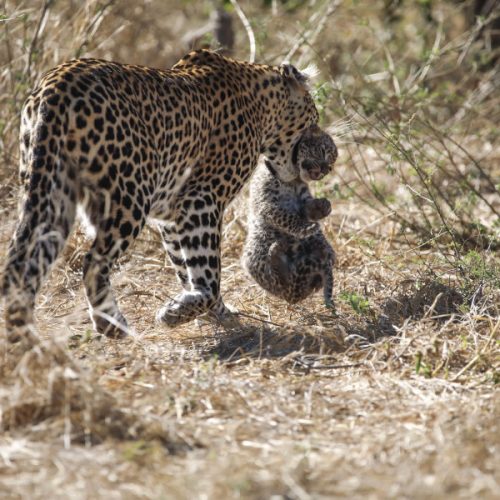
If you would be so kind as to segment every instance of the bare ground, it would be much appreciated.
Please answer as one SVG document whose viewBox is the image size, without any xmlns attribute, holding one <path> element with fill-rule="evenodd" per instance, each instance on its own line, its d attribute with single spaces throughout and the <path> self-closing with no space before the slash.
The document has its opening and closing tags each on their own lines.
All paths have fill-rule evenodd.
<svg viewBox="0 0 500 500">
<path fill-rule="evenodd" d="M 373 249 L 363 251 L 343 232 L 335 237 L 341 262 L 335 276 L 337 292 L 362 285 L 371 302 L 370 310 L 359 315 L 344 301 L 338 300 L 339 318 L 322 308 L 319 296 L 291 308 L 265 294 L 242 274 L 238 263 L 242 230 L 236 224 L 230 229 L 225 247 L 223 289 L 225 297 L 243 313 L 242 327 L 232 330 L 192 324 L 169 331 L 153 323 L 154 311 L 177 287 L 173 272 L 166 264 L 155 234 L 147 230 L 115 275 L 119 300 L 137 333 L 127 341 L 112 341 L 91 333 L 78 272 L 83 237 L 80 233 L 70 241 L 65 257 L 41 292 L 38 311 L 39 327 L 44 340 L 39 348 L 18 360 L 12 348 L 3 346 L 5 361 L 0 396 L 4 433 L 0 439 L 0 491 L 8 498 L 219 498 L 232 497 L 261 498 L 279 495 L 284 498 L 334 497 L 493 498 L 498 493 L 499 401 L 494 378 L 498 376 L 498 319 L 478 310 L 456 318 L 449 315 L 454 306 L 450 290 L 426 284 L 429 294 L 408 291 L 415 272 L 395 243 L 380 238 Z M 394 252 L 398 266 L 384 264 L 389 251 Z M 341 216 L 347 207 L 337 206 L 331 220 Z M 2 245 L 7 239 L 9 224 L 5 223 Z"/>
</svg>

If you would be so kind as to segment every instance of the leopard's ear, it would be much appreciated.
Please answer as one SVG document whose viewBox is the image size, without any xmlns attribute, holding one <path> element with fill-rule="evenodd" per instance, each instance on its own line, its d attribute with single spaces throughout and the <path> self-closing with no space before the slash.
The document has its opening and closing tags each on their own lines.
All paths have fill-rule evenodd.
<svg viewBox="0 0 500 500">
<path fill-rule="evenodd" d="M 300 70 L 301 74 L 303 75 L 307 78 L 307 82 L 309 83 L 317 78 L 320 73 L 320 71 L 317 65 L 311 62 L 308 66 Z"/>
<path fill-rule="evenodd" d="M 278 68 L 285 81 L 288 84 L 293 88 L 298 89 L 305 91 L 309 91 L 308 81 L 309 83 L 309 78 L 307 74 L 298 70 L 295 66 L 290 64 L 284 63 Z"/>
</svg>

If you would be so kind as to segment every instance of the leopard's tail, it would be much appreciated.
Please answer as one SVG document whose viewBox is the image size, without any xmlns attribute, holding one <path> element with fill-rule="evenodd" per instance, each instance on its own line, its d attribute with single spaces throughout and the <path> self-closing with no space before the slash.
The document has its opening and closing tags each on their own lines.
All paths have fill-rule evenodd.
<svg viewBox="0 0 500 500">
<path fill-rule="evenodd" d="M 76 174 L 64 151 L 64 141 L 54 131 L 54 115 L 49 106 L 43 99 L 35 106 L 33 101 L 28 100 L 23 111 L 21 131 L 20 172 L 22 186 L 22 197 L 19 209 L 19 220 L 9 247 L 2 282 L 2 291 L 6 301 L 5 308 L 7 335 L 11 341 L 19 340 L 31 329 L 35 296 L 46 274 L 63 247 L 73 225 L 76 216 L 77 188 Z"/>
</svg>

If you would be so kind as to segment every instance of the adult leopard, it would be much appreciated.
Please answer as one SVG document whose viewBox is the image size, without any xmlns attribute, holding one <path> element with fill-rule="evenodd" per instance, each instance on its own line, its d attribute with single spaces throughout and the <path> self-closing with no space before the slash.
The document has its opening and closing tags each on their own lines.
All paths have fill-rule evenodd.
<svg viewBox="0 0 500 500">
<path fill-rule="evenodd" d="M 224 210 L 251 175 L 262 153 L 272 165 L 278 176 L 285 181 L 295 178 L 300 167 L 292 162 L 292 153 L 304 130 L 318 121 L 318 114 L 307 88 L 307 77 L 291 65 L 271 66 L 237 61 L 206 50 L 190 52 L 168 71 L 93 59 L 73 60 L 50 70 L 28 98 L 22 110 L 20 176 L 24 186 L 19 222 L 9 248 L 3 282 L 7 335 L 12 342 L 29 337 L 32 330 L 34 302 L 41 283 L 63 246 L 73 226 L 78 204 L 82 207 L 96 231 L 95 241 L 84 259 L 83 278 L 95 330 L 111 337 L 124 336 L 128 326 L 118 307 L 110 286 L 110 274 L 113 264 L 139 234 L 147 219 L 158 221 L 165 247 L 183 288 L 182 292 L 162 307 L 157 317 L 169 326 L 181 324 L 207 312 L 220 319 L 228 313 L 220 295 L 220 267 L 221 222 Z"/>
</svg>

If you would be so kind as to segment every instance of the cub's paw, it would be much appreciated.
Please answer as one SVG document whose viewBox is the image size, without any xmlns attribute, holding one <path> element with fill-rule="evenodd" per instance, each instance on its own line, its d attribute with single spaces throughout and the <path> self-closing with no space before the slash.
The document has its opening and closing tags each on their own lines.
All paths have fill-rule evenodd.
<svg viewBox="0 0 500 500">
<path fill-rule="evenodd" d="M 306 217 L 312 221 L 316 221 L 326 217 L 331 213 L 331 205 L 330 201 L 325 198 L 318 199 L 313 199 L 307 202 L 305 207 Z"/>
</svg>

